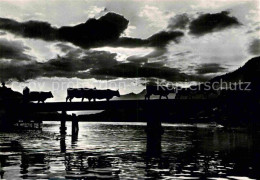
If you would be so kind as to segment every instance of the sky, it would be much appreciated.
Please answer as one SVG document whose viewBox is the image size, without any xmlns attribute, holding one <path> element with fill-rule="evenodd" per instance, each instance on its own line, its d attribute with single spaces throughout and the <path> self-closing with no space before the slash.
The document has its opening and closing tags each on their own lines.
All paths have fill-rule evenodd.
<svg viewBox="0 0 260 180">
<path fill-rule="evenodd" d="M 213 77 L 230 72 L 242 66 L 246 62 L 253 57 L 260 56 L 260 0 L 148 0 L 101 0 L 97 1 L 85 0 L 0 0 L 0 80 L 6 82 L 9 87 L 21 92 L 24 87 L 28 86 L 32 91 L 52 91 L 54 98 L 50 101 L 65 101 L 67 87 L 76 88 L 82 87 L 119 90 L 122 95 L 132 92 L 137 93 L 144 89 L 147 82 L 172 83 L 183 86 L 206 81 Z"/>
</svg>

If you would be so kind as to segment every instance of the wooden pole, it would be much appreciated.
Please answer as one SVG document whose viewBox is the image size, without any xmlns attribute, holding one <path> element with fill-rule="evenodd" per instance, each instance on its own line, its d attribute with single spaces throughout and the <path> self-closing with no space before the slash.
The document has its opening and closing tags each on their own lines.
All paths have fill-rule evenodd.
<svg viewBox="0 0 260 180">
<path fill-rule="evenodd" d="M 66 123 L 66 115 L 67 117 L 66 111 L 62 111 L 61 117 L 61 121 L 60 132 L 62 134 L 66 134 L 66 128 L 67 130 Z"/>
<path fill-rule="evenodd" d="M 164 133 L 161 121 L 162 117 L 159 116 L 159 114 L 158 109 L 154 109 L 153 107 L 148 107 L 145 111 L 147 123 L 146 131 L 147 137 L 147 155 L 150 156 L 155 157 L 159 157 L 161 153 L 161 137 L 163 134 Z"/>
<path fill-rule="evenodd" d="M 77 137 L 79 129 L 78 123 L 78 119 L 76 115 L 77 114 L 72 114 L 72 138 Z"/>
</svg>

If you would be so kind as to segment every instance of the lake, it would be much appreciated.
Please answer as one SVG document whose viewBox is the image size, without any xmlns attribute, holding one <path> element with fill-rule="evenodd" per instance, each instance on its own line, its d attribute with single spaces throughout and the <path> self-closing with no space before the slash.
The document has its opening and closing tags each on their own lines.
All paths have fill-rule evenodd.
<svg viewBox="0 0 260 180">
<path fill-rule="evenodd" d="M 146 123 L 117 123 L 83 122 L 79 122 L 79 132 L 78 136 L 71 136 L 71 124 L 67 121 L 67 135 L 59 135 L 59 123 L 49 122 L 44 122 L 42 131 L 32 131 L 14 132 L 10 133 L 0 132 L 0 178 L 5 179 L 80 179 L 86 178 L 93 179 L 221 179 L 256 179 L 260 178 L 260 150 L 259 141 L 260 133 L 256 132 L 249 132 L 243 129 L 229 130 L 222 128 L 210 127 L 206 125 L 170 124 L 163 124 L 164 129 L 164 133 L 161 138 L 161 145 L 147 146 L 147 137 L 144 130 Z"/>
</svg>

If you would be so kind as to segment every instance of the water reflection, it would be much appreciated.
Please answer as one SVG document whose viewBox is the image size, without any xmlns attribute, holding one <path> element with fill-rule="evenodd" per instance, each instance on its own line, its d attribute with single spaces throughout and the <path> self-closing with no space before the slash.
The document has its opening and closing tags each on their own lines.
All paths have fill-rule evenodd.
<svg viewBox="0 0 260 180">
<path fill-rule="evenodd" d="M 66 134 L 61 134 L 60 137 L 60 151 L 61 153 L 65 153 L 66 151 Z"/>
<path fill-rule="evenodd" d="M 59 134 L 59 130 L 60 124 L 52 124 L 48 123 L 43 125 L 43 129 L 42 133 L 35 132 L 7 133 L 0 133 L 0 177 L 7 179 L 33 179 L 56 178 L 74 178 L 78 179 L 85 178 L 119 178 L 124 179 L 143 178 L 166 178 L 170 179 L 185 178 L 190 179 L 195 178 L 199 179 L 216 178 L 231 178 L 246 177 L 258 179 L 260 176 L 258 169 L 260 160 L 259 153 L 259 133 L 250 133 L 242 131 L 230 131 L 222 129 L 206 128 L 199 128 L 181 125 L 175 126 L 167 126 L 163 135 L 154 137 L 153 133 L 147 136 L 145 132 L 145 124 L 138 124 L 132 125 L 125 123 L 120 124 L 116 123 L 79 123 L 80 131 L 73 135 L 68 131 L 66 135 Z M 70 128 L 70 123 L 66 123 L 69 130 Z"/>
<path fill-rule="evenodd" d="M 161 134 L 157 133 L 147 133 L 146 151 L 147 157 L 151 158 L 156 157 L 154 158 L 159 158 L 161 155 Z"/>
<path fill-rule="evenodd" d="M 73 133 L 72 132 L 71 139 L 71 144 L 72 148 L 76 148 L 77 147 L 78 135 L 78 131 L 77 131 Z"/>
</svg>

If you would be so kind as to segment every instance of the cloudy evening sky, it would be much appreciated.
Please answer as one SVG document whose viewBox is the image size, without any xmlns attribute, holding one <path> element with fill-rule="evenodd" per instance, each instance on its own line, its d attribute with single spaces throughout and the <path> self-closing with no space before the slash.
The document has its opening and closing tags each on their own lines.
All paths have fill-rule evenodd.
<svg viewBox="0 0 260 180">
<path fill-rule="evenodd" d="M 124 94 L 132 92 L 138 93 L 144 89 L 144 82 L 158 80 L 169 82 L 175 82 L 181 85 L 205 81 L 213 77 L 236 69 L 243 65 L 247 60 L 260 54 L 260 0 L 162 0 L 154 1 L 144 0 L 140 1 L 136 0 L 119 1 L 107 0 L 94 1 L 88 0 L 46 0 L 42 1 L 30 0 L 0 0 L 0 79 L 9 83 L 8 85 L 21 92 L 24 86 L 28 86 L 33 91 L 52 91 L 56 100 L 65 100 L 67 87 L 89 87 L 106 88 L 106 83 L 112 83 L 111 88 L 116 90 L 121 83 L 120 93 Z"/>
</svg>

